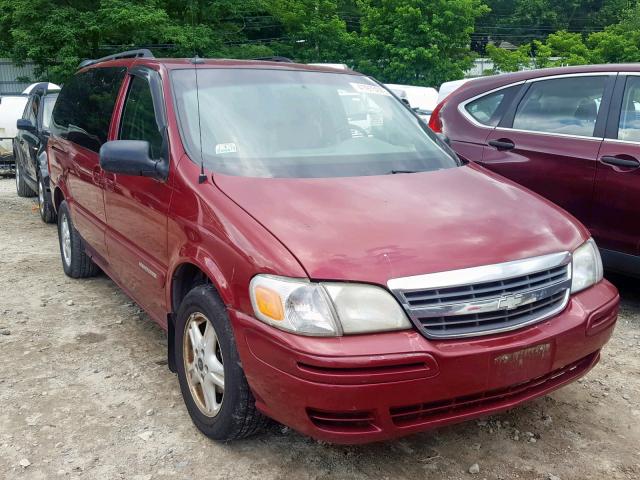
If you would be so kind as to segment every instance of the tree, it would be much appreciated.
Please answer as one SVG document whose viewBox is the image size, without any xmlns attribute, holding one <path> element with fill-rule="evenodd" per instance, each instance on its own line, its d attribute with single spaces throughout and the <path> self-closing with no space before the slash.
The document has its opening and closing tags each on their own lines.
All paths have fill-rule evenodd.
<svg viewBox="0 0 640 480">
<path fill-rule="evenodd" d="M 574 33 L 588 34 L 620 21 L 623 13 L 636 0 L 485 0 L 491 9 L 491 13 L 478 22 L 475 35 L 486 35 L 496 42 L 505 40 L 517 45 L 527 43 L 535 39 L 544 41 L 548 35 L 563 30 Z"/>
<path fill-rule="evenodd" d="M 281 41 L 273 43 L 273 48 L 278 54 L 294 58 L 305 63 L 323 62 L 330 63 L 351 63 L 352 57 L 353 36 L 347 32 L 347 22 L 339 16 L 339 3 L 335 0 L 272 0 L 270 10 L 281 24 L 284 31 L 284 36 Z"/>
<path fill-rule="evenodd" d="M 0 51 L 18 62 L 29 59 L 35 62 L 38 77 L 61 83 L 74 72 L 82 59 L 95 58 L 126 49 L 151 46 L 159 55 L 172 56 L 228 56 L 241 57 L 270 55 L 272 51 L 269 47 L 250 43 L 244 31 L 245 17 L 251 14 L 264 14 L 264 3 L 260 0 L 219 0 L 213 1 L 193 0 L 187 2 L 152 0 L 0 0 Z"/>
<path fill-rule="evenodd" d="M 470 50 L 470 38 L 476 19 L 480 16 L 488 12 L 488 8 L 479 0 L 360 0 L 359 4 L 362 13 L 361 24 L 361 32 L 359 36 L 360 59 L 355 66 L 362 71 L 373 75 L 387 82 L 405 83 L 419 85 L 438 85 L 444 81 L 462 77 L 464 71 L 470 67 L 473 57 Z"/>
<path fill-rule="evenodd" d="M 621 20 L 617 24 L 610 25 L 603 30 L 586 35 L 561 31 L 549 35 L 545 42 L 536 41 L 538 53 L 535 66 L 540 67 L 545 66 L 578 65 L 594 63 L 613 63 L 636 62 L 640 61 L 640 3 L 623 11 L 620 15 Z M 493 46 L 487 47 L 487 53 L 494 62 L 496 71 L 514 71 L 533 66 L 534 61 L 528 55 L 529 47 L 525 45 L 514 51 L 501 50 Z"/>
</svg>

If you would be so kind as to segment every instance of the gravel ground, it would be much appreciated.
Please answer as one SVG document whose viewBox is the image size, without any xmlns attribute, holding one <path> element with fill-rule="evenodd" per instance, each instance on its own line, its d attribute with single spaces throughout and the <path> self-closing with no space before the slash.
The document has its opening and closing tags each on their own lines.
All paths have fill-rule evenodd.
<svg viewBox="0 0 640 480">
<path fill-rule="evenodd" d="M 581 381 L 543 398 L 504 414 L 390 442 L 356 447 L 333 446 L 317 442 L 277 425 L 250 440 L 218 445 L 201 435 L 192 424 L 182 402 L 177 380 L 166 368 L 166 338 L 164 333 L 105 276 L 84 280 L 67 279 L 61 267 L 55 226 L 41 223 L 33 200 L 16 197 L 13 179 L 0 180 L 0 291 L 4 293 L 0 308 L 0 479 L 94 478 L 99 479 L 229 478 L 290 479 L 470 479 L 640 479 L 640 281 L 611 277 L 622 292 L 623 302 L 618 327 L 598 366 Z"/>
</svg>

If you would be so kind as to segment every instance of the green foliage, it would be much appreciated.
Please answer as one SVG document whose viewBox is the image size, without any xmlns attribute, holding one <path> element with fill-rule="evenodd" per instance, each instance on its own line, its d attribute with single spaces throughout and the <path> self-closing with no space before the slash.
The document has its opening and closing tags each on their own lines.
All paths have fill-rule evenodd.
<svg viewBox="0 0 640 480">
<path fill-rule="evenodd" d="M 286 34 L 282 41 L 274 43 L 273 48 L 280 54 L 307 63 L 343 63 L 350 59 L 355 37 L 347 32 L 347 24 L 339 15 L 339 3 L 334 0 L 272 0 L 270 10 L 275 17 L 279 19 Z"/>
<path fill-rule="evenodd" d="M 578 32 L 588 34 L 620 21 L 624 11 L 636 0 L 485 0 L 492 11 L 477 26 L 477 33 L 489 36 L 496 42 L 505 40 L 517 45 L 528 43 L 534 39 L 543 40 L 550 34 L 563 30 L 574 33 Z"/>
<path fill-rule="evenodd" d="M 637 4 L 621 12 L 618 23 L 608 26 L 604 30 L 590 33 L 586 35 L 561 31 L 549 35 L 545 42 L 535 42 L 537 46 L 537 66 L 579 65 L 583 64 L 640 62 L 640 5 Z M 496 71 L 508 72 L 532 66 L 532 60 L 529 56 L 530 45 L 524 45 L 511 52 L 488 46 L 487 53 L 494 62 Z"/>
<path fill-rule="evenodd" d="M 0 0 L 0 55 L 8 56 L 19 62 L 29 59 L 36 63 L 38 77 L 61 83 L 74 72 L 82 59 L 99 57 L 131 48 L 150 47 L 157 56 L 189 57 L 197 53 L 202 56 L 248 58 L 273 55 L 285 55 L 302 62 L 346 63 L 378 76 L 380 80 L 429 84 L 460 77 L 471 61 L 470 38 L 476 19 L 489 11 L 479 0 L 126 0 Z"/>
<path fill-rule="evenodd" d="M 461 78 L 464 71 L 469 68 L 473 57 L 469 48 L 469 40 L 477 18 L 488 12 L 488 8 L 478 0 L 360 0 L 359 4 L 362 13 L 359 43 L 361 57 L 356 68 L 390 82 L 424 85 L 437 85 L 446 80 L 454 78 Z"/>
</svg>

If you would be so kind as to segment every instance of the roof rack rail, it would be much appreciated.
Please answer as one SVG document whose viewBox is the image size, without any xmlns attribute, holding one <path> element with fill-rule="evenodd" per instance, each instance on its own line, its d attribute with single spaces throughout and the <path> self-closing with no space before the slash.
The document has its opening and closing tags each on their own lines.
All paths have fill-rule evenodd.
<svg viewBox="0 0 640 480">
<path fill-rule="evenodd" d="M 88 59 L 84 60 L 79 64 L 78 68 L 82 68 L 91 65 L 111 60 L 130 58 L 154 58 L 153 53 L 148 49 L 135 49 L 114 54 L 99 58 L 100 59 Z"/>
<path fill-rule="evenodd" d="M 281 62 L 284 63 L 294 63 L 294 61 L 286 57 L 282 56 L 272 56 L 270 57 L 261 57 L 255 58 L 252 60 L 263 61 Z"/>
</svg>

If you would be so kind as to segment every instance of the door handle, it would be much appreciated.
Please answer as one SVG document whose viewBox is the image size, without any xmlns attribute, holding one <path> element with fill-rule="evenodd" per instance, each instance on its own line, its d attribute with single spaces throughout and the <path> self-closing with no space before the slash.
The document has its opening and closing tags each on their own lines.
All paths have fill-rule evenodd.
<svg viewBox="0 0 640 480">
<path fill-rule="evenodd" d="M 488 145 L 495 147 L 498 150 L 510 150 L 515 148 L 515 144 L 512 141 L 504 139 L 505 140 L 492 140 L 488 141 Z"/>
<path fill-rule="evenodd" d="M 628 158 L 621 158 L 614 156 L 604 156 L 599 160 L 603 163 L 614 166 L 629 168 L 636 168 L 640 167 L 640 161 L 632 157 Z"/>
</svg>

